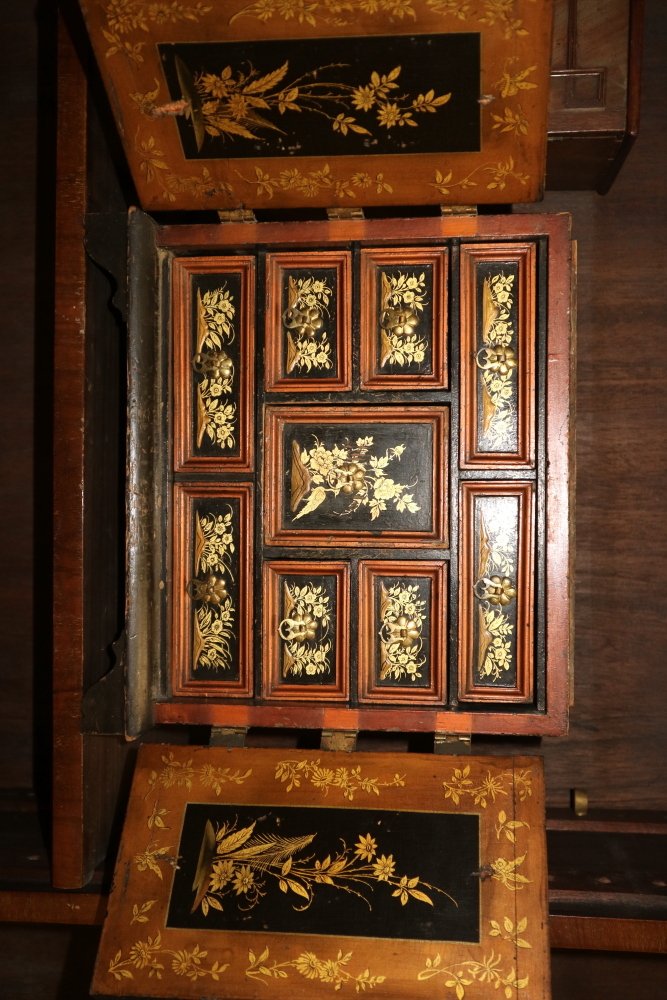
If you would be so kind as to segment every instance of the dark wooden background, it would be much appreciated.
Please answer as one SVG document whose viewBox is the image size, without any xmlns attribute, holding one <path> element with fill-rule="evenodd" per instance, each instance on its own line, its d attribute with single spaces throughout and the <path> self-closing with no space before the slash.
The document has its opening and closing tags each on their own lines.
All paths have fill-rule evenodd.
<svg viewBox="0 0 667 1000">
<path fill-rule="evenodd" d="M 663 0 L 647 0 L 640 136 L 610 193 L 603 198 L 592 192 L 552 192 L 540 204 L 517 211 L 570 211 L 579 248 L 575 636 L 575 698 L 569 737 L 543 739 L 549 805 L 566 806 L 573 786 L 587 790 L 592 808 L 667 809 L 667 586 L 663 579 L 667 550 L 665 523 L 667 487 L 667 295 L 667 181 L 666 94 L 667 8 Z M 48 248 L 44 248 L 40 218 L 49 208 L 49 130 L 52 126 L 53 82 L 49 89 L 49 37 L 54 28 L 54 3 L 0 0 L 0 171 L 0 286 L 2 353 L 0 377 L 0 796 L 48 783 L 49 637 L 50 623 L 50 353 Z M 11 956 L 13 997 L 86 996 L 83 985 L 57 986 L 68 958 L 94 952 L 97 929 L 81 927 L 75 940 L 66 928 L 32 928 L 29 941 L 17 926 L 0 925 L 0 953 Z M 658 957 L 555 952 L 554 996 L 616 999 L 632 988 L 633 1000 L 654 1000 L 665 977 L 665 963 Z M 41 953 L 42 966 L 30 965 L 29 956 Z M 38 74 L 39 47 L 46 53 Z"/>
<path fill-rule="evenodd" d="M 571 212 L 578 251 L 578 386 L 576 394 L 577 471 L 574 648 L 575 700 L 568 737 L 543 739 L 548 805 L 566 806 L 571 787 L 586 789 L 592 808 L 664 809 L 667 805 L 667 589 L 660 585 L 660 568 L 667 557 L 667 416 L 667 366 L 661 361 L 667 346 L 667 80 L 665 57 L 667 38 L 667 7 L 659 0 L 646 0 L 641 122 L 639 137 L 609 194 L 603 197 L 591 192 L 547 192 L 542 204 L 529 206 L 530 211 Z"/>
</svg>

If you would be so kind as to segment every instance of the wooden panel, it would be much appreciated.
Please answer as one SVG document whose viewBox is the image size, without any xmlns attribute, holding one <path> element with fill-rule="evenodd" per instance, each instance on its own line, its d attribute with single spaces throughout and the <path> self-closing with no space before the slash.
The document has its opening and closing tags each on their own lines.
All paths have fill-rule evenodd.
<svg viewBox="0 0 667 1000">
<path fill-rule="evenodd" d="M 34 891 L 0 891 L 0 922 L 84 925 L 102 925 L 106 913 L 108 897 L 97 892 L 77 893 Z"/>
<path fill-rule="evenodd" d="M 644 0 L 609 0 L 604 5 L 592 0 L 555 0 L 547 159 L 547 190 L 594 190 L 605 195 L 612 185 L 637 136 L 639 125 Z"/>
<path fill-rule="evenodd" d="M 562 239 L 569 239 L 570 219 L 566 214 L 533 216 L 527 213 L 512 215 L 481 215 L 473 217 L 452 216 L 329 220 L 284 223 L 280 222 L 228 223 L 224 225 L 207 223 L 184 226 L 172 225 L 161 227 L 158 239 L 158 246 L 188 253 L 197 249 L 221 253 L 233 248 L 249 250 L 258 243 L 310 247 L 326 243 L 343 243 L 354 240 L 389 246 L 409 242 L 437 243 L 449 238 L 479 237 L 483 239 L 497 238 L 501 240 L 526 238 L 548 232 L 556 246 L 556 256 L 549 264 L 559 275 L 558 286 L 564 278 L 569 289 L 569 266 L 561 271 L 559 249 Z M 560 310 L 552 309 L 554 316 L 561 319 Z"/>
<path fill-rule="evenodd" d="M 549 922 L 551 947 L 559 949 L 576 949 L 629 952 L 667 953 L 667 920 L 636 920 L 617 918 L 603 918 L 551 915 Z"/>
<path fill-rule="evenodd" d="M 392 250 L 361 250 L 361 308 L 360 379 L 362 388 L 395 389 L 447 388 L 447 250 L 405 248 Z"/>
<path fill-rule="evenodd" d="M 349 251 L 321 251 L 315 254 L 267 254 L 266 320 L 265 357 L 267 391 L 278 390 L 293 392 L 344 391 L 352 388 L 352 299 L 351 256 Z"/>
<path fill-rule="evenodd" d="M 524 702 L 532 700 L 533 685 L 534 523 L 534 487 L 532 483 L 487 482 L 483 483 L 463 482 L 461 488 L 459 618 L 459 698 L 463 701 Z"/>
<path fill-rule="evenodd" d="M 299 701 L 347 700 L 349 693 L 349 564 L 338 562 L 273 562 L 265 563 L 263 571 L 264 656 L 262 666 L 265 698 Z"/>
<path fill-rule="evenodd" d="M 264 528 L 267 543 L 299 546 L 329 544 L 357 547 L 375 547 L 389 541 L 397 547 L 446 547 L 447 529 L 446 478 L 448 443 L 448 409 L 443 407 L 404 407 L 400 409 L 364 406 L 340 408 L 326 407 L 266 407 L 265 501 Z"/>
<path fill-rule="evenodd" d="M 212 484 L 187 485 L 179 483 L 174 486 L 173 522 L 174 526 L 173 586 L 172 601 L 173 605 L 172 672 L 174 693 L 193 696 L 212 695 L 231 697 L 246 697 L 252 693 L 252 506 L 253 488 L 251 484 L 224 485 Z"/>
<path fill-rule="evenodd" d="M 642 124 L 637 141 L 615 185 L 603 200 L 594 193 L 549 192 L 539 211 L 574 211 L 574 231 L 578 244 L 577 481 L 574 626 L 575 697 L 568 740 L 543 742 L 551 804 L 566 807 L 572 786 L 587 789 L 592 807 L 664 809 L 667 765 L 662 749 L 667 719 L 667 677 L 663 670 L 665 596 L 652 586 L 647 568 L 667 559 L 667 537 L 662 529 L 667 470 L 664 460 L 667 372 L 652 362 L 664 343 L 664 288 L 661 280 L 667 266 L 667 248 L 651 236 L 665 217 L 665 185 L 655 163 L 666 156 L 664 51 L 667 39 L 664 5 L 651 0 L 646 6 L 646 24 Z M 599 600 L 599 580 L 607 581 L 604 600 Z M 613 693 L 625 690 L 621 702 Z"/>
<path fill-rule="evenodd" d="M 204 258 L 178 259 L 173 261 L 174 313 L 174 428 L 175 466 L 177 471 L 223 471 L 246 472 L 253 470 L 252 406 L 254 389 L 254 257 Z"/>
<path fill-rule="evenodd" d="M 297 5 L 236 0 L 223 8 L 192 5 L 164 18 L 151 4 L 142 2 L 127 20 L 110 6 L 82 3 L 95 54 L 116 113 L 117 122 L 142 205 L 147 210 L 258 207 L 333 206 L 341 202 L 371 205 L 460 203 L 467 199 L 483 202 L 535 200 L 539 195 L 544 176 L 551 30 L 551 1 L 506 0 L 488 13 L 483 6 L 406 0 L 398 8 L 373 6 L 354 0 L 339 12 L 319 1 L 304 13 Z"/>
<path fill-rule="evenodd" d="M 4 79 L 15 83 L 5 86 L 0 116 L 3 139 L 0 223 L 0 299 L 3 304 L 3 362 L 0 368 L 0 466 L 5 471 L 0 488 L 0 656 L 0 688 L 3 694 L 0 710 L 0 754 L 3 787 L 27 788 L 32 784 L 34 771 L 43 770 L 39 763 L 33 764 L 34 684 L 43 683 L 39 676 L 34 677 L 33 663 L 46 663 L 51 656 L 48 630 L 39 628 L 33 638 L 33 607 L 34 551 L 51 545 L 51 497 L 45 488 L 47 475 L 40 477 L 40 494 L 34 497 L 34 469 L 50 465 L 52 445 L 40 428 L 50 424 L 52 404 L 49 391 L 52 367 L 52 286 L 53 280 L 51 239 L 37 238 L 36 220 L 43 224 L 48 213 L 51 228 L 53 178 L 50 158 L 48 167 L 37 159 L 37 88 L 38 32 L 32 8 L 3 7 L 0 16 Z M 33 527 L 42 526 L 42 538 L 33 538 Z M 50 102 L 47 115 L 52 123 L 55 109 Z M 45 705 L 40 714 L 48 718 L 49 708 Z M 42 197 L 39 205 L 35 202 L 38 189 Z M 49 600 L 44 592 L 39 605 Z"/>
<path fill-rule="evenodd" d="M 616 954 L 601 951 L 555 950 L 552 954 L 552 1000 L 569 1000 L 573 997 L 585 997 L 589 1000 L 626 1000 L 629 995 L 635 1000 L 653 1000 L 662 995 L 667 974 L 667 959 L 662 955 L 630 954 Z"/>
<path fill-rule="evenodd" d="M 59 28 L 59 60 L 62 83 L 58 95 L 58 170 L 56 221 L 56 298 L 54 360 L 54 465 L 53 724 L 56 737 L 53 750 L 54 784 L 53 817 L 53 885 L 70 888 L 83 885 L 88 876 L 83 837 L 83 739 L 80 726 L 80 702 L 83 692 L 83 517 L 85 350 L 85 283 L 86 265 L 84 239 L 86 136 L 86 80 L 63 24 Z"/>
<path fill-rule="evenodd" d="M 535 463 L 535 319 L 536 299 L 535 276 L 536 249 L 534 244 L 463 245 L 461 252 L 461 464 L 462 468 L 533 467 Z"/>
<path fill-rule="evenodd" d="M 463 771 L 456 760 L 416 754 L 308 754 L 300 751 L 196 748 L 141 748 L 93 984 L 95 993 L 195 997 L 213 986 L 218 997 L 255 997 L 261 982 L 277 997 L 321 995 L 322 987 L 373 986 L 380 997 L 429 997 L 454 975 L 473 980 L 487 969 L 487 978 L 511 991 L 524 988 L 526 997 L 547 1000 L 549 969 L 541 765 L 538 758 L 470 758 Z M 149 823 L 158 814 L 170 831 Z"/>
<path fill-rule="evenodd" d="M 155 718 L 157 724 L 292 728 L 313 729 L 382 730 L 425 733 L 518 735 L 523 736 L 562 735 L 563 722 L 560 716 L 529 712 L 518 714 L 508 706 L 508 711 L 487 711 L 460 711 L 455 713 L 446 709 L 423 707 L 377 708 L 366 705 L 357 709 L 340 706 L 291 704 L 287 703 L 257 705 L 222 703 L 207 699 L 175 699 L 155 702 Z"/>
<path fill-rule="evenodd" d="M 446 563 L 421 561 L 364 561 L 359 562 L 358 617 L 359 643 L 359 699 L 361 703 L 426 704 L 442 701 L 445 689 L 447 621 L 446 608 Z"/>
</svg>

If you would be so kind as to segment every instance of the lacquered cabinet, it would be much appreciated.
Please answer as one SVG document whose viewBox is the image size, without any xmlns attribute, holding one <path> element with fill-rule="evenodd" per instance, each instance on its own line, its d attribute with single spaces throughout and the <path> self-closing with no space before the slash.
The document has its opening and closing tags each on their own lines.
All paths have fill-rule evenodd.
<svg viewBox="0 0 667 1000">
<path fill-rule="evenodd" d="M 567 217 L 516 217 L 159 227 L 139 214 L 132 225 L 143 233 L 137 271 L 158 265 L 148 294 L 161 303 L 148 339 L 139 301 L 130 321 L 131 343 L 142 339 L 136 379 L 150 378 L 156 446 L 138 488 L 153 503 L 153 528 L 138 545 L 132 535 L 130 576 L 149 560 L 156 578 L 147 635 L 128 645 L 129 700 L 137 732 L 147 721 L 372 729 L 396 728 L 452 732 L 562 732 L 567 698 L 567 555 L 570 242 Z M 145 423 L 130 411 L 130 437 L 141 452 L 147 439 Z M 130 499 L 130 520 L 146 517 Z"/>
</svg>

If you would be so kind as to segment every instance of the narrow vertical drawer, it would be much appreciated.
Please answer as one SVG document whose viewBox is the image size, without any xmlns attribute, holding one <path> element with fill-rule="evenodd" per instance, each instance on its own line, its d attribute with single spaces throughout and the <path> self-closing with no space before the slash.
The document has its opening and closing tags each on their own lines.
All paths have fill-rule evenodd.
<svg viewBox="0 0 667 1000">
<path fill-rule="evenodd" d="M 363 703 L 388 704 L 431 704 L 441 702 L 445 693 L 447 620 L 446 611 L 446 579 L 447 567 L 445 561 L 426 561 L 402 560 L 380 561 L 362 560 L 359 565 L 358 614 L 359 651 L 358 670 L 359 701 Z"/>
<path fill-rule="evenodd" d="M 263 692 L 265 697 L 274 700 L 313 701 L 346 701 L 349 694 L 349 564 L 345 562 L 272 561 L 265 563 L 263 573 Z"/>
<path fill-rule="evenodd" d="M 246 697 L 252 694 L 252 635 L 253 613 L 252 590 L 252 484 L 175 484 L 174 489 L 173 518 L 174 532 L 172 576 L 173 600 L 171 657 L 173 694 L 179 696 L 203 696 Z"/>
<path fill-rule="evenodd" d="M 381 390 L 446 388 L 448 383 L 447 360 L 447 333 L 448 329 L 447 288 L 448 249 L 440 248 L 423 248 L 361 249 L 361 291 L 360 382 L 362 388 Z"/>
<path fill-rule="evenodd" d="M 461 420 L 460 463 L 462 468 L 534 468 L 535 462 L 536 253 L 534 243 L 468 245 L 461 248 Z"/>
<path fill-rule="evenodd" d="M 252 414 L 254 386 L 254 340 L 255 262 L 253 257 L 176 258 L 173 264 L 174 412 L 173 416 L 174 466 L 176 471 L 225 472 L 249 472 L 253 470 L 253 437 Z"/>
<path fill-rule="evenodd" d="M 342 250 L 328 250 L 315 253 L 268 253 L 266 259 L 267 277 L 266 294 L 265 391 L 288 392 L 349 391 L 352 387 L 352 297 L 351 252 Z"/>
<path fill-rule="evenodd" d="M 463 701 L 490 702 L 530 702 L 533 696 L 534 606 L 534 488 L 531 482 L 466 482 L 461 485 L 460 508 L 459 651 L 459 699 Z"/>
</svg>

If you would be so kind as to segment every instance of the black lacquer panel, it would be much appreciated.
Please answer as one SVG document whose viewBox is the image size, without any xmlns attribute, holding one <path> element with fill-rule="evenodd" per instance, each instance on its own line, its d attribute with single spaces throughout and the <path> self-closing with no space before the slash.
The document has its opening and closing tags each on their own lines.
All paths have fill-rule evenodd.
<svg viewBox="0 0 667 1000">
<path fill-rule="evenodd" d="M 375 651 L 375 685 L 379 687 L 399 687 L 430 688 L 432 683 L 431 672 L 431 640 L 432 582 L 429 577 L 374 577 Z"/>
<path fill-rule="evenodd" d="M 337 288 L 338 272 L 336 268 L 285 269 L 281 270 L 281 334 L 283 341 L 282 355 L 284 378 L 292 380 L 334 378 L 339 375 L 339 365 L 336 330 L 338 321 L 337 302 Z"/>
<path fill-rule="evenodd" d="M 186 159 L 234 159 L 262 156 L 313 156 L 472 152 L 480 150 L 480 34 L 470 33 L 377 36 L 159 44 L 158 49 L 172 100 L 187 99 L 192 113 L 175 118 Z"/>
<path fill-rule="evenodd" d="M 284 423 L 282 444 L 285 479 L 283 484 L 282 521 L 284 528 L 344 532 L 383 530 L 414 532 L 431 530 L 433 523 L 433 426 L 427 423 L 389 422 L 348 423 L 342 426 L 315 423 L 316 416 L 312 424 Z"/>
<path fill-rule="evenodd" d="M 376 371 L 384 375 L 400 375 L 431 374 L 433 370 L 433 264 L 410 264 L 402 266 L 379 266 L 376 282 Z"/>
<path fill-rule="evenodd" d="M 475 527 L 474 558 L 476 569 L 474 588 L 475 599 L 473 656 L 475 682 L 480 685 L 495 687 L 515 687 L 517 682 L 517 628 L 518 554 L 520 498 L 516 496 L 480 496 L 476 498 L 474 520 Z"/>
<path fill-rule="evenodd" d="M 479 869 L 479 819 L 478 815 L 360 809 L 187 804 L 179 847 L 178 858 L 166 927 L 294 933 L 436 941 L 478 942 L 480 932 L 480 882 L 475 872 Z M 409 880 L 404 903 L 399 886 L 404 875 Z M 213 896 L 217 905 L 201 905 Z"/>
<path fill-rule="evenodd" d="M 191 566 L 191 576 L 187 585 L 187 592 L 192 604 L 193 644 L 191 667 L 191 677 L 196 680 L 237 681 L 240 675 L 239 654 L 239 622 L 246 609 L 240 607 L 239 566 L 240 500 L 233 497 L 219 498 L 213 496 L 193 499 L 191 535 L 194 541 Z"/>
<path fill-rule="evenodd" d="M 519 266 L 517 262 L 483 261 L 475 264 L 477 311 L 477 319 L 475 364 L 477 377 L 476 389 L 478 418 L 476 431 L 478 451 L 484 453 L 515 452 L 519 445 L 519 387 L 518 382 L 520 369 L 519 348 Z"/>
<path fill-rule="evenodd" d="M 190 318 L 191 372 L 193 405 L 191 413 L 193 452 L 198 457 L 218 459 L 239 457 L 241 448 L 241 430 L 239 424 L 241 416 L 240 390 L 244 360 L 241 356 L 241 274 L 233 273 L 193 275 Z"/>
<path fill-rule="evenodd" d="M 280 639 L 280 678 L 282 683 L 317 686 L 330 685 L 336 681 L 337 633 L 337 576 L 315 575 L 310 577 L 285 575 L 280 578 L 280 622 L 278 628 Z"/>
</svg>

